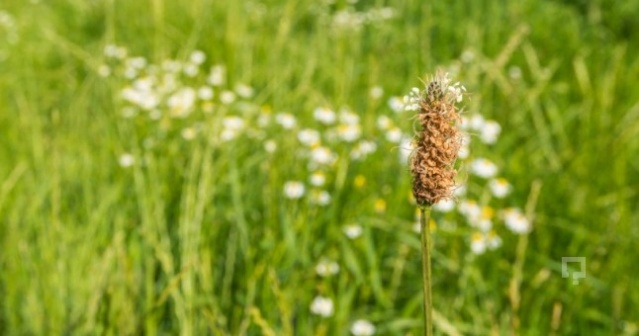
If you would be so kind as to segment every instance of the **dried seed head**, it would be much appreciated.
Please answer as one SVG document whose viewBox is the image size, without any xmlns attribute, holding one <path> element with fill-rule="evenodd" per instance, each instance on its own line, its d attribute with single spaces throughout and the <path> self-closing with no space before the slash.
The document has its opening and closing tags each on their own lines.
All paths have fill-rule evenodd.
<svg viewBox="0 0 639 336">
<path fill-rule="evenodd" d="M 454 166 L 461 143 L 461 136 L 458 129 L 459 116 L 457 113 L 455 103 L 461 101 L 464 88 L 457 83 L 451 85 L 447 75 L 439 73 L 426 85 L 426 89 L 411 99 L 417 107 L 417 117 L 422 129 L 416 134 L 416 147 L 411 158 L 410 168 L 413 176 L 413 193 L 418 205 L 429 206 L 443 200 L 451 197 L 455 184 L 456 171 Z"/>
</svg>

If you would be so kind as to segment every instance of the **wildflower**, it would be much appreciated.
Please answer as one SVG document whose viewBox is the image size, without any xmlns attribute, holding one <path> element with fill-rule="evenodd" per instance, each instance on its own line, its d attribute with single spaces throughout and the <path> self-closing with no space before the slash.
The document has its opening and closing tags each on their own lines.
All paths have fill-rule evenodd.
<svg viewBox="0 0 639 336">
<path fill-rule="evenodd" d="M 320 138 L 320 134 L 318 131 L 310 129 L 304 129 L 298 132 L 298 140 L 303 144 L 310 147 L 319 144 Z"/>
<path fill-rule="evenodd" d="M 192 88 L 186 87 L 178 91 L 168 98 L 167 103 L 170 109 L 171 116 L 176 117 L 183 118 L 189 115 L 193 106 L 195 101 L 196 93 Z"/>
<path fill-rule="evenodd" d="M 240 97 L 245 98 L 250 98 L 252 97 L 254 93 L 254 89 L 246 84 L 238 83 L 235 87 L 235 91 Z"/>
<path fill-rule="evenodd" d="M 359 116 L 356 114 L 347 109 L 342 109 L 340 112 L 339 118 L 341 123 L 348 125 L 355 125 L 359 123 Z"/>
<path fill-rule="evenodd" d="M 499 135 L 501 131 L 501 126 L 495 121 L 489 120 L 491 121 L 486 121 L 480 131 L 480 137 L 481 141 L 487 144 L 493 144 L 496 142 Z"/>
<path fill-rule="evenodd" d="M 381 86 L 376 86 L 372 88 L 371 89 L 369 93 L 369 94 L 372 99 L 376 100 L 382 97 L 382 96 L 384 92 L 383 88 L 379 87 Z"/>
<path fill-rule="evenodd" d="M 128 153 L 123 153 L 125 154 L 120 155 L 119 160 L 119 164 L 122 168 L 126 168 L 130 167 L 135 163 L 135 159 L 134 156 Z"/>
<path fill-rule="evenodd" d="M 377 146 L 374 142 L 370 141 L 360 141 L 356 146 L 351 153 L 351 157 L 355 160 L 359 160 L 374 152 L 377 148 Z"/>
<path fill-rule="evenodd" d="M 339 272 L 340 268 L 338 264 L 336 262 L 324 259 L 323 258 L 316 266 L 315 270 L 317 274 L 321 277 L 325 277 L 333 275 L 335 275 Z"/>
<path fill-rule="evenodd" d="M 483 116 L 480 114 L 475 113 L 469 120 L 469 125 L 470 129 L 478 131 L 481 131 L 485 124 L 485 120 Z"/>
<path fill-rule="evenodd" d="M 397 97 L 390 97 L 388 101 L 388 105 L 390 109 L 396 113 L 398 113 L 404 111 L 405 105 L 401 98 Z"/>
<path fill-rule="evenodd" d="M 245 124 L 243 119 L 239 117 L 235 116 L 228 116 L 223 119 L 222 122 L 225 128 L 233 130 L 239 130 L 243 128 Z"/>
<path fill-rule="evenodd" d="M 214 94 L 214 92 L 212 88 L 208 86 L 201 86 L 203 87 L 199 88 L 197 94 L 199 99 L 206 101 L 210 100 L 213 98 Z"/>
<path fill-rule="evenodd" d="M 344 227 L 343 230 L 344 234 L 350 239 L 355 239 L 362 235 L 363 230 L 361 226 L 357 224 L 352 224 Z"/>
<path fill-rule="evenodd" d="M 406 138 L 403 138 L 399 146 L 399 150 L 400 162 L 403 163 L 407 163 L 416 146 L 415 142 L 410 139 Z"/>
<path fill-rule="evenodd" d="M 335 161 L 336 157 L 336 155 L 331 152 L 331 150 L 325 147 L 317 147 L 311 150 L 311 158 L 313 163 L 321 165 L 327 165 L 331 164 Z"/>
<path fill-rule="evenodd" d="M 106 57 L 118 59 L 124 59 L 127 55 L 128 52 L 126 48 L 117 46 L 117 45 L 110 44 L 104 47 L 104 54 Z"/>
<path fill-rule="evenodd" d="M 392 122 L 389 117 L 385 115 L 382 115 L 377 118 L 377 125 L 379 129 L 383 130 L 387 130 L 392 126 Z"/>
<path fill-rule="evenodd" d="M 170 73 L 178 73 L 182 68 L 182 64 L 179 62 L 175 60 L 164 60 L 162 64 L 162 69 Z"/>
<path fill-rule="evenodd" d="M 242 129 L 243 129 L 245 124 L 243 119 L 236 116 L 228 116 L 230 117 L 225 117 L 222 121 L 224 128 L 221 134 L 222 141 L 229 141 L 237 137 Z"/>
<path fill-rule="evenodd" d="M 311 202 L 318 205 L 323 206 L 330 204 L 331 197 L 329 193 L 327 191 L 323 190 L 318 190 L 320 191 L 316 191 L 312 192 L 311 196 Z"/>
<path fill-rule="evenodd" d="M 487 242 L 484 235 L 480 233 L 474 233 L 471 237 L 471 251 L 475 254 L 479 255 L 484 253 L 486 250 L 487 246 Z"/>
<path fill-rule="evenodd" d="M 460 204 L 458 208 L 458 211 L 462 214 L 466 216 L 469 221 L 475 221 L 480 218 L 481 214 L 481 209 L 477 203 L 473 200 L 465 200 L 460 203 Z"/>
<path fill-rule="evenodd" d="M 224 84 L 225 78 L 224 80 L 226 70 L 224 66 L 220 65 L 216 65 L 211 68 L 210 73 L 208 77 L 208 82 L 213 86 L 219 86 L 223 84 Z"/>
<path fill-rule="evenodd" d="M 323 186 L 325 183 L 326 178 L 324 173 L 320 172 L 315 172 L 311 174 L 310 179 L 310 184 L 314 186 L 319 187 Z"/>
<path fill-rule="evenodd" d="M 297 199 L 301 198 L 304 194 L 305 192 L 305 188 L 304 184 L 298 181 L 289 181 L 284 184 L 284 196 L 290 199 Z"/>
<path fill-rule="evenodd" d="M 194 128 L 190 127 L 186 128 L 181 131 L 181 136 L 186 140 L 190 140 L 194 139 L 197 134 L 196 130 Z"/>
<path fill-rule="evenodd" d="M 220 102 L 227 105 L 233 103 L 236 99 L 235 93 L 234 93 L 231 91 L 225 90 L 220 93 Z"/>
<path fill-rule="evenodd" d="M 502 241 L 500 237 L 497 235 L 495 231 L 492 230 L 487 234 L 486 239 L 487 245 L 489 249 L 494 250 L 498 248 L 502 245 Z"/>
<path fill-rule="evenodd" d="M 531 231 L 531 226 L 528 220 L 520 210 L 515 208 L 508 208 L 503 211 L 502 215 L 504 219 L 505 225 L 513 232 L 517 234 L 525 234 Z"/>
<path fill-rule="evenodd" d="M 337 129 L 337 134 L 343 141 L 348 142 L 352 142 L 356 140 L 360 137 L 361 133 L 361 129 L 359 125 L 357 124 L 341 124 Z"/>
<path fill-rule="evenodd" d="M 505 179 L 501 178 L 497 178 L 495 179 L 491 179 L 488 184 L 489 188 L 494 196 L 498 198 L 503 198 L 509 194 L 511 190 L 511 185 Z"/>
<path fill-rule="evenodd" d="M 366 183 L 366 179 L 364 175 L 359 174 L 355 177 L 354 182 L 354 186 L 359 189 L 360 188 L 362 188 Z"/>
<path fill-rule="evenodd" d="M 402 139 L 403 135 L 400 129 L 396 127 L 393 127 L 386 132 L 386 139 L 391 142 L 395 143 L 399 143 Z"/>
<path fill-rule="evenodd" d="M 314 118 L 318 121 L 324 124 L 328 125 L 333 124 L 336 120 L 336 116 L 335 112 L 327 108 L 323 107 L 317 107 L 313 112 Z"/>
<path fill-rule="evenodd" d="M 275 141 L 271 140 L 267 140 L 264 144 L 264 149 L 265 147 L 266 152 L 271 153 L 275 152 L 277 148 L 277 145 Z"/>
<path fill-rule="evenodd" d="M 374 205 L 374 211 L 380 214 L 385 212 L 386 210 L 386 201 L 380 198 L 379 198 L 375 200 Z"/>
<path fill-rule="evenodd" d="M 459 150 L 461 139 L 457 125 L 459 120 L 454 102 L 459 102 L 462 93 L 455 91 L 464 87 L 457 84 L 450 86 L 448 78 L 444 75 L 438 74 L 429 83 L 424 91 L 420 93 L 420 108 L 418 112 L 418 118 L 423 130 L 417 135 L 417 148 L 411 160 L 411 171 L 413 175 L 413 191 L 416 201 L 419 205 L 431 205 L 451 197 L 455 183 L 456 171 L 453 166 Z M 450 91 L 451 87 L 456 89 Z"/>
<path fill-rule="evenodd" d="M 443 199 L 433 205 L 433 209 L 444 213 L 449 212 L 454 209 L 455 203 L 452 199 Z"/>
<path fill-rule="evenodd" d="M 199 69 L 197 64 L 188 63 L 183 67 L 183 71 L 186 76 L 191 77 L 195 77 L 199 73 Z"/>
<path fill-rule="evenodd" d="M 498 169 L 496 165 L 490 161 L 486 159 L 482 158 L 478 158 L 471 162 L 470 168 L 471 172 L 480 177 L 485 178 L 490 178 L 496 175 L 498 171 Z"/>
<path fill-rule="evenodd" d="M 286 113 L 280 113 L 275 116 L 275 118 L 276 122 L 281 125 L 284 129 L 292 129 L 296 124 L 296 120 L 294 116 L 290 114 Z"/>
<path fill-rule="evenodd" d="M 375 326 L 370 322 L 366 320 L 360 319 L 361 320 L 356 320 L 352 325 L 350 330 L 353 335 L 356 336 L 371 336 L 375 334 L 376 330 Z"/>
<path fill-rule="evenodd" d="M 333 301 L 329 298 L 321 296 L 316 296 L 311 304 L 310 309 L 313 314 L 321 316 L 326 318 L 332 316 L 334 310 Z"/>
<path fill-rule="evenodd" d="M 102 77 L 107 77 L 111 74 L 111 70 L 109 66 L 105 64 L 101 64 L 98 68 L 98 74 Z"/>
<path fill-rule="evenodd" d="M 190 54 L 189 59 L 191 63 L 198 65 L 203 64 L 206 59 L 206 55 L 203 51 L 199 50 L 195 50 Z"/>
<path fill-rule="evenodd" d="M 459 185 L 455 187 L 453 192 L 453 196 L 457 197 L 461 197 L 465 195 L 467 190 L 466 185 Z"/>
</svg>

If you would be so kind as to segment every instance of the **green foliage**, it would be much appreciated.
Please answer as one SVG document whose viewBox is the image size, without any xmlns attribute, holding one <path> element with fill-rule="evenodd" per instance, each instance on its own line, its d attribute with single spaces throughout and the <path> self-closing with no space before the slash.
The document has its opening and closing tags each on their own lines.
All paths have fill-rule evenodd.
<svg viewBox="0 0 639 336">
<path fill-rule="evenodd" d="M 433 268 L 436 333 L 477 335 L 518 333 L 524 335 L 638 335 L 639 292 L 636 288 L 637 268 L 639 157 L 639 62 L 635 61 L 637 2 L 477 1 L 434 2 L 406 1 L 347 2 L 274 0 L 264 1 L 12 1 L 1 2 L 0 9 L 14 18 L 17 41 L 3 40 L 6 28 L 0 30 L 0 73 L 0 334 L 85 334 L 346 335 L 357 318 L 372 321 L 382 336 L 421 333 L 421 278 L 419 236 L 413 231 L 414 206 L 409 203 L 410 177 L 406 166 L 399 163 L 397 147 L 380 141 L 376 152 L 365 161 L 349 161 L 350 145 L 338 141 L 333 148 L 339 157 L 327 177 L 332 202 L 327 208 L 283 197 L 283 184 L 290 180 L 308 181 L 307 161 L 296 154 L 300 149 L 296 135 L 273 125 L 224 143 L 218 139 L 225 116 L 238 115 L 253 126 L 262 113 L 290 112 L 304 126 L 320 129 L 312 114 L 317 106 L 348 107 L 360 116 L 364 137 L 384 138 L 375 125 L 378 116 L 390 112 L 384 100 L 419 84 L 418 78 L 440 66 L 457 70 L 456 77 L 471 91 L 465 108 L 496 120 L 503 126 L 499 143 L 477 150 L 495 160 L 514 187 L 509 200 L 524 206 L 536 184 L 541 187 L 534 210 L 533 232 L 526 236 L 504 235 L 502 248 L 477 256 L 469 250 L 466 230 L 447 230 L 440 215 L 435 237 Z M 225 64 L 229 84 L 248 83 L 257 91 L 247 103 L 217 107 L 212 115 L 199 117 L 205 131 L 189 142 L 179 132 L 191 119 L 171 122 L 167 129 L 146 119 L 123 119 L 120 91 L 128 82 L 121 76 L 100 77 L 104 46 L 115 43 L 157 65 L 169 58 L 185 60 L 197 48 L 208 55 L 205 65 Z M 363 13 L 387 6 L 395 11 L 389 20 L 369 21 L 356 29 L 334 27 L 334 18 L 345 10 Z M 588 277 L 576 285 L 561 276 L 561 257 L 586 256 Z M 334 314 L 327 318 L 312 314 L 309 307 L 317 295 L 333 298 Z M 328 277 L 317 276 L 315 266 L 324 258 L 337 262 L 341 271 Z M 361 224 L 361 236 L 352 240 L 343 234 L 345 225 Z M 122 153 L 132 153 L 136 162 L 126 169 L 117 163 Z M 412 125 L 406 113 L 393 120 L 410 134 Z M 368 92 L 376 85 L 385 89 L 383 101 L 371 99 Z M 277 140 L 277 150 L 271 154 L 263 149 L 265 140 Z M 157 142 L 152 148 L 144 144 L 150 136 Z M 462 55 L 469 50 L 474 58 L 464 61 Z"/>
</svg>

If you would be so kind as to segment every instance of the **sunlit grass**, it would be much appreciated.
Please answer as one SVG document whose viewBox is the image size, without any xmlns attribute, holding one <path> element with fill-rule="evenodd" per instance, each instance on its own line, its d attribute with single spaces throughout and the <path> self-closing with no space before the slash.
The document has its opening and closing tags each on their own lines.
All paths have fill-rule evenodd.
<svg viewBox="0 0 639 336">
<path fill-rule="evenodd" d="M 469 90 L 464 114 L 479 114 L 502 125 L 495 144 L 482 143 L 480 130 L 472 134 L 471 158 L 489 158 L 512 188 L 504 199 L 490 199 L 501 246 L 481 254 L 474 253 L 472 231 L 461 213 L 434 213 L 433 286 L 435 332 L 450 334 L 509 334 L 514 328 L 524 335 L 637 334 L 639 293 L 636 288 L 637 201 L 639 138 L 637 36 L 610 22 L 631 22 L 617 10 L 592 4 L 591 13 L 603 9 L 602 20 L 555 1 L 523 1 L 506 4 L 473 1 L 427 4 L 418 1 L 324 5 L 317 1 L 218 2 L 210 1 L 3 1 L 0 8 L 13 18 L 11 28 L 0 27 L 0 74 L 0 334 L 265 334 L 328 335 L 366 332 L 372 323 L 378 335 L 421 334 L 421 272 L 419 235 L 415 231 L 415 210 L 411 203 L 408 167 L 400 162 L 403 135 L 413 135 L 410 112 L 395 113 L 387 101 L 421 84 L 417 78 L 440 67 L 455 73 Z M 185 77 L 181 84 L 198 88 L 206 83 L 211 66 L 225 65 L 227 87 L 214 88 L 214 107 L 207 115 L 200 104 L 188 118 L 162 117 L 155 121 L 146 114 L 126 119 L 121 91 L 133 82 L 112 66 L 108 77 L 101 76 L 100 67 L 113 61 L 103 54 L 108 44 L 126 47 L 129 56 L 142 56 L 152 65 L 171 59 L 187 62 L 196 49 L 207 55 L 198 77 Z M 515 235 L 499 217 L 499 210 L 518 206 L 533 223 L 529 235 Z M 586 256 L 588 275 L 578 286 L 560 276 L 563 256 Z M 487 190 L 470 163 L 464 167 L 470 194 Z M 321 145 L 300 143 L 299 130 L 318 130 Z M 335 124 L 325 125 L 313 115 L 318 107 L 336 112 Z M 304 195 L 298 199 L 285 192 L 286 182 L 304 183 Z M 375 150 L 357 159 L 353 153 L 364 140 L 375 144 Z M 288 113 L 296 119 L 296 127 L 288 131 L 277 118 Z M 227 105 L 218 100 L 224 90 L 235 92 L 237 100 Z M 357 124 L 339 120 L 341 110 L 358 115 Z M 362 22 L 359 27 L 336 25 L 335 17 Z M 237 119 L 245 121 L 236 134 L 224 133 Z M 254 93 L 240 98 L 238 84 L 250 85 Z M 326 148 L 333 154 L 318 162 L 316 148 Z M 312 201 L 323 190 L 331 196 L 327 204 Z M 322 171 L 324 184 L 311 182 L 312 173 Z M 389 117 L 388 127 L 379 127 L 381 115 Z M 318 297 L 331 299 L 329 304 L 313 304 Z M 260 116 L 269 116 L 269 123 L 260 127 Z M 350 142 L 357 126 L 361 134 Z"/>
</svg>

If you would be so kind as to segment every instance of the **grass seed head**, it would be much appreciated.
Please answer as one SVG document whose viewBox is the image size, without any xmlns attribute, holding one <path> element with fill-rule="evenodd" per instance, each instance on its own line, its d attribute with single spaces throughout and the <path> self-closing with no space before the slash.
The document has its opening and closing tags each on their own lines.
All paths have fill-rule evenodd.
<svg viewBox="0 0 639 336">
<path fill-rule="evenodd" d="M 422 206 L 429 206 L 443 200 L 451 197 L 454 189 L 456 172 L 454 166 L 461 143 L 461 135 L 458 126 L 460 120 L 455 104 L 461 100 L 464 89 L 459 83 L 450 84 L 450 80 L 445 74 L 439 73 L 430 80 L 425 89 L 417 94 L 417 116 L 421 129 L 416 135 L 416 147 L 411 158 L 410 168 L 413 176 L 413 193 L 417 203 Z"/>
</svg>

